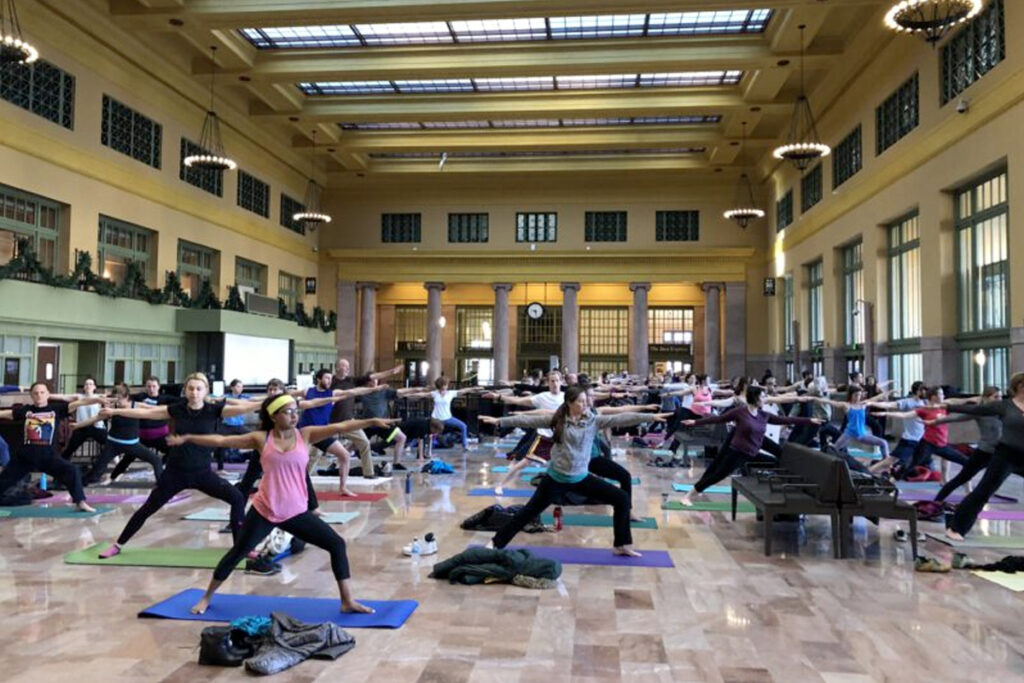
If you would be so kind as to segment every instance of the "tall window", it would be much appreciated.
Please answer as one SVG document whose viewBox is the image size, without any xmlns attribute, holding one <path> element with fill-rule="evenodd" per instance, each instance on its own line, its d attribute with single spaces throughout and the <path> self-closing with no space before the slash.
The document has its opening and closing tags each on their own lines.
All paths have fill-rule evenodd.
<svg viewBox="0 0 1024 683">
<path fill-rule="evenodd" d="M 183 137 L 180 141 L 179 172 L 179 178 L 188 183 L 218 197 L 223 197 L 223 171 L 214 169 L 203 169 L 196 167 L 186 167 L 183 160 L 191 155 L 208 153 L 197 144 Z"/>
<path fill-rule="evenodd" d="M 301 221 L 295 221 L 292 217 L 297 213 L 304 212 L 306 208 L 303 203 L 281 192 L 280 199 L 280 225 L 300 234 L 305 234 L 305 224 Z"/>
<path fill-rule="evenodd" d="M 103 277 L 118 283 L 122 283 L 129 262 L 138 264 L 147 281 L 150 280 L 151 264 L 155 254 L 156 234 L 148 229 L 105 216 L 99 215 L 98 260 L 99 271 Z"/>
<path fill-rule="evenodd" d="M 53 201 L 0 184 L 0 263 L 7 263 L 16 255 L 17 239 L 24 238 L 29 239 L 43 266 L 53 270 L 57 265 L 57 260 L 61 205 Z"/>
<path fill-rule="evenodd" d="M 889 320 L 889 337 L 891 341 L 920 338 L 922 328 L 920 246 L 918 216 L 916 212 L 888 226 Z"/>
<path fill-rule="evenodd" d="M 278 298 L 284 301 L 288 311 L 295 311 L 296 305 L 302 299 L 303 295 L 302 286 L 303 282 L 301 278 L 283 271 L 279 271 L 278 292 Z"/>
<path fill-rule="evenodd" d="M 192 297 L 196 297 L 200 291 L 204 280 L 209 280 L 215 289 L 215 271 L 217 266 L 218 252 L 208 248 L 179 239 L 178 246 L 178 275 L 184 290 Z"/>
<path fill-rule="evenodd" d="M 155 168 L 161 168 L 162 125 L 105 94 L 102 100 L 101 139 L 102 144 Z"/>
<path fill-rule="evenodd" d="M 905 82 L 876 109 L 876 153 L 878 156 L 918 126 L 919 119 L 918 74 L 916 73 Z"/>
<path fill-rule="evenodd" d="M 493 306 L 459 306 L 456 311 L 456 329 L 458 365 L 457 380 L 462 381 L 474 379 L 477 384 L 490 384 L 493 380 L 494 369 L 493 354 Z"/>
<path fill-rule="evenodd" d="M 890 356 L 890 377 L 893 381 L 893 388 L 897 397 L 905 396 L 914 382 L 922 380 L 923 376 L 923 358 L 921 353 L 905 353 Z"/>
<path fill-rule="evenodd" d="M 417 243 L 421 241 L 421 213 L 402 213 L 400 214 L 381 214 L 381 241 L 385 243 Z"/>
<path fill-rule="evenodd" d="M 689 307 L 685 308 L 648 308 L 648 343 L 654 345 L 687 345 L 693 343 L 694 319 L 694 308 Z"/>
<path fill-rule="evenodd" d="M 842 268 L 844 309 L 843 313 L 844 323 L 844 342 L 846 346 L 859 345 L 865 343 L 865 312 L 859 302 L 864 298 L 863 268 L 862 255 L 862 242 L 856 243 L 842 248 Z"/>
<path fill-rule="evenodd" d="M 1008 221 L 1007 174 L 1003 171 L 961 189 L 956 194 L 956 216 L 958 287 L 961 332 L 982 332 L 988 330 L 1002 330 L 1008 327 L 1009 296 L 1008 283 L 1008 246 L 1007 225 Z"/>
<path fill-rule="evenodd" d="M 617 371 L 625 368 L 628 364 L 628 317 L 628 307 L 580 307 L 580 370 L 595 378 L 603 371 Z"/>
<path fill-rule="evenodd" d="M 595 212 L 587 211 L 585 215 L 585 242 L 627 242 L 627 212 L 623 211 L 601 212 Z"/>
<path fill-rule="evenodd" d="M 675 210 L 673 211 L 656 211 L 656 241 L 699 241 L 699 210 Z"/>
<path fill-rule="evenodd" d="M 235 284 L 240 287 L 246 287 L 251 291 L 258 294 L 264 294 L 266 291 L 267 279 L 267 266 L 240 257 L 236 257 L 235 264 Z"/>
<path fill-rule="evenodd" d="M 516 242 L 557 242 L 557 213 L 519 212 L 516 216 Z"/>
<path fill-rule="evenodd" d="M 73 129 L 74 113 L 75 77 L 50 63 L 40 59 L 30 65 L 7 63 L 0 65 L 0 98 L 68 129 Z"/>
<path fill-rule="evenodd" d="M 820 260 L 805 266 L 808 295 L 808 331 L 810 346 L 812 348 L 822 347 L 824 343 L 823 294 L 823 262 Z"/>
<path fill-rule="evenodd" d="M 991 0 L 987 8 L 977 16 L 943 46 L 940 53 L 941 81 L 941 101 L 943 105 L 960 94 L 1003 60 L 1006 55 L 1004 11 L 1003 0 Z"/>
<path fill-rule="evenodd" d="M 268 184 L 243 171 L 238 170 L 237 205 L 265 218 L 269 217 L 269 198 L 270 188 Z"/>
<path fill-rule="evenodd" d="M 837 188 L 862 169 L 863 156 L 862 147 L 861 127 L 859 123 L 856 128 L 837 144 L 833 154 L 833 189 Z"/>
<path fill-rule="evenodd" d="M 786 352 L 792 351 L 795 346 L 795 339 L 793 330 L 795 318 L 795 302 L 794 279 L 792 273 L 788 273 L 783 279 L 782 317 L 784 348 Z"/>
<path fill-rule="evenodd" d="M 806 173 L 801 180 L 801 211 L 805 212 L 821 201 L 823 192 L 822 187 L 822 179 L 823 175 L 822 166 L 820 163 L 811 170 Z"/>
<path fill-rule="evenodd" d="M 425 351 L 427 324 L 427 306 L 396 306 L 395 331 L 396 352 L 407 351 Z"/>
<path fill-rule="evenodd" d="M 961 375 L 963 379 L 964 391 L 969 393 L 980 394 L 986 386 L 994 385 L 1006 390 L 1010 374 L 1009 370 L 1010 364 L 1009 349 L 1004 346 L 965 349 L 961 351 Z"/>
<path fill-rule="evenodd" d="M 448 242 L 453 243 L 486 243 L 489 239 L 489 213 L 449 213 L 448 218 Z"/>
<path fill-rule="evenodd" d="M 793 190 L 789 189 L 776 203 L 776 219 L 777 231 L 781 231 L 793 222 Z"/>
</svg>

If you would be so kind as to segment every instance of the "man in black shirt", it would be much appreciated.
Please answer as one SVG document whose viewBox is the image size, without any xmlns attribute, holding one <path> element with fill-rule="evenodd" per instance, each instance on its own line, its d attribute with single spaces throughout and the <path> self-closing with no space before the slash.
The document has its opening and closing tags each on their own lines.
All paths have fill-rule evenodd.
<svg viewBox="0 0 1024 683">
<path fill-rule="evenodd" d="M 382 380 L 401 373 L 403 369 L 402 364 L 388 370 L 376 373 L 372 373 L 356 377 L 350 375 L 351 367 L 349 360 L 341 357 L 337 362 L 336 371 L 331 388 L 345 390 L 366 386 L 373 380 Z M 342 433 L 341 437 L 350 441 L 359 452 L 364 477 L 369 478 L 375 477 L 369 439 L 363 430 L 357 430 L 352 432 Z M 355 419 L 355 396 L 337 402 L 333 407 L 330 418 L 331 423 L 340 422 Z"/>
<path fill-rule="evenodd" d="M 391 417 L 390 402 L 396 399 L 410 394 L 422 392 L 422 388 L 415 387 L 396 389 L 388 387 L 359 397 L 362 408 L 364 418 L 381 418 L 386 419 Z M 401 467 L 399 461 L 405 449 L 406 442 L 409 437 L 398 426 L 392 425 L 387 427 L 373 427 L 363 430 L 369 440 L 378 437 L 388 444 L 392 444 L 394 448 L 393 457 L 393 463 L 396 469 Z M 371 377 L 369 386 L 378 387 L 378 379 Z"/>
</svg>

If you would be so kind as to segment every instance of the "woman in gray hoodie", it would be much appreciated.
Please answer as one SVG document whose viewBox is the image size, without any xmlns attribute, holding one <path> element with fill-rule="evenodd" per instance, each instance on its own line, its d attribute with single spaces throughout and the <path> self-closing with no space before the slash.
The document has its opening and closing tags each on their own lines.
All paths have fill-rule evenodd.
<svg viewBox="0 0 1024 683">
<path fill-rule="evenodd" d="M 610 415 L 599 415 L 590 410 L 586 393 L 580 385 L 572 385 L 564 393 L 564 402 L 553 415 L 523 415 L 500 418 L 479 416 L 479 421 L 504 427 L 549 428 L 553 430 L 553 444 L 546 477 L 542 478 L 534 494 L 521 511 L 497 532 L 488 547 L 504 548 L 527 522 L 543 512 L 559 494 L 570 491 L 605 502 L 613 506 L 614 554 L 639 557 L 639 553 L 633 550 L 630 523 L 631 506 L 629 497 L 624 491 L 589 473 L 592 447 L 598 432 L 604 428 L 626 427 L 648 422 L 665 421 L 661 414 L 625 413 Z"/>
</svg>

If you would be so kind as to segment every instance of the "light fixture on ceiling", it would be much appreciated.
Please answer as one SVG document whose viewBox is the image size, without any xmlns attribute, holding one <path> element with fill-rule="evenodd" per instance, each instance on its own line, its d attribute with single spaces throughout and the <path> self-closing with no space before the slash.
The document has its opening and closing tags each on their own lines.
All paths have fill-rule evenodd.
<svg viewBox="0 0 1024 683">
<path fill-rule="evenodd" d="M 438 170 L 443 170 L 448 158 L 448 152 L 443 152 L 440 157 L 438 168 Z"/>
<path fill-rule="evenodd" d="M 831 148 L 822 142 L 818 134 L 813 114 L 805 92 L 804 73 L 804 33 L 805 25 L 800 25 L 800 93 L 795 103 L 786 144 L 773 149 L 773 156 L 777 159 L 790 161 L 799 170 L 803 172 L 813 161 L 831 154 Z"/>
<path fill-rule="evenodd" d="M 980 12 L 984 4 L 983 0 L 902 0 L 893 4 L 886 14 L 884 22 L 887 27 L 895 31 L 917 34 L 934 47 L 953 27 L 971 19 Z"/>
<path fill-rule="evenodd" d="M 0 64 L 31 64 L 39 58 L 37 49 L 24 40 L 16 10 L 14 0 L 0 0 Z"/>
<path fill-rule="evenodd" d="M 226 156 L 221 136 L 219 119 L 214 108 L 214 89 L 216 69 L 216 46 L 210 46 L 212 68 L 210 80 L 210 104 L 205 116 L 199 141 L 200 153 L 187 156 L 182 160 L 185 167 L 216 171 L 233 170 L 237 168 L 237 163 L 233 160 Z"/>
<path fill-rule="evenodd" d="M 765 217 L 765 212 L 757 207 L 754 199 L 751 181 L 747 173 L 743 172 L 738 179 L 735 191 L 733 207 L 723 213 L 724 218 L 735 221 L 739 227 L 745 229 L 751 221 Z M 742 122 L 742 132 L 738 157 L 742 166 L 745 137 L 746 122 Z"/>
<path fill-rule="evenodd" d="M 315 128 L 312 132 L 312 148 L 310 162 L 311 169 L 304 198 L 305 210 L 293 214 L 292 220 L 303 222 L 308 229 L 313 230 L 321 223 L 330 223 L 332 219 L 330 215 L 322 212 L 320 207 L 321 199 L 321 190 L 313 178 L 314 164 L 316 149 L 316 131 Z"/>
</svg>

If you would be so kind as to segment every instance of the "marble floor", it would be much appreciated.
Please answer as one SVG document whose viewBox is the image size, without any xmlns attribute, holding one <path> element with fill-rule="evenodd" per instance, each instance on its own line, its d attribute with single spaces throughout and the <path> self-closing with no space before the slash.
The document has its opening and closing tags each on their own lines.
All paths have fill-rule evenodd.
<svg viewBox="0 0 1024 683">
<path fill-rule="evenodd" d="M 360 511 L 360 517 L 340 529 L 348 542 L 357 598 L 419 600 L 420 607 L 401 630 L 353 629 L 358 646 L 336 662 L 309 661 L 275 677 L 275 681 L 658 681 L 866 683 L 870 681 L 1024 681 L 1024 593 L 1015 593 L 966 573 L 915 574 L 909 546 L 892 541 L 893 522 L 879 529 L 859 521 L 855 531 L 856 559 L 832 560 L 827 519 L 777 525 L 775 556 L 767 558 L 752 514 L 732 523 L 724 513 L 663 512 L 659 502 L 673 481 L 694 481 L 700 470 L 647 468 L 637 452 L 624 461 L 642 481 L 633 494 L 636 510 L 658 519 L 659 530 L 634 530 L 637 548 L 669 550 L 676 565 L 673 569 L 566 566 L 557 589 L 541 591 L 503 585 L 465 587 L 427 578 L 435 557 L 412 563 L 399 549 L 414 536 L 435 532 L 444 558 L 490 535 L 460 530 L 459 521 L 494 501 L 465 495 L 469 486 L 495 484 L 494 450 L 483 446 L 445 457 L 456 466 L 456 475 L 415 475 L 412 496 L 406 497 L 399 476 L 386 488 L 390 499 L 375 503 L 323 503 L 324 510 Z M 64 565 L 63 553 L 115 537 L 134 508 L 121 505 L 117 511 L 89 520 L 47 519 L 0 519 L 0 678 L 8 683 L 243 680 L 245 671 L 196 665 L 199 623 L 136 619 L 137 611 L 184 588 L 205 586 L 210 571 Z M 312 547 L 271 578 L 235 573 L 223 589 L 230 592 L 335 597 L 327 555 Z M 180 516 L 214 503 L 196 492 L 188 500 L 165 509 L 132 541 L 135 546 L 227 547 L 230 538 L 217 532 L 218 524 L 183 521 Z M 561 532 L 518 538 L 523 543 L 609 547 L 612 529 L 567 527 Z M 948 560 L 950 548 L 929 540 L 923 550 Z M 1024 533 L 1004 522 L 996 531 Z M 972 554 L 982 560 L 1007 553 Z"/>
</svg>

